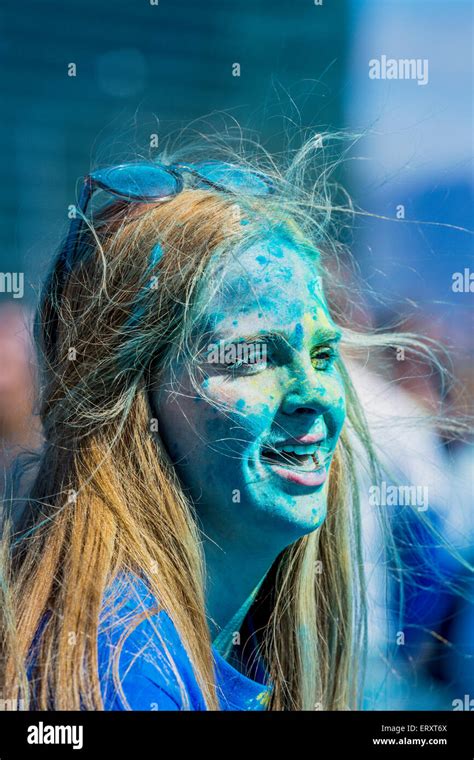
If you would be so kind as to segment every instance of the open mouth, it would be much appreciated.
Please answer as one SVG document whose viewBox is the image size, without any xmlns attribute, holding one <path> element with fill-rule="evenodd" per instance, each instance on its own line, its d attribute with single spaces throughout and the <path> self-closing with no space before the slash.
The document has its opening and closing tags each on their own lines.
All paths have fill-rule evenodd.
<svg viewBox="0 0 474 760">
<path fill-rule="evenodd" d="M 269 448 L 263 448 L 261 457 L 263 461 L 269 464 L 278 465 L 285 467 L 297 468 L 306 471 L 312 471 L 321 467 L 322 463 L 317 451 L 313 451 L 306 453 L 298 453 L 293 450 L 280 450 Z"/>
<path fill-rule="evenodd" d="M 263 447 L 261 451 L 261 461 L 269 467 L 274 474 L 294 483 L 307 486 L 319 486 L 326 480 L 327 474 L 325 464 L 326 458 L 318 445 L 313 444 L 309 445 L 299 445 L 283 446 L 279 449 L 275 447 Z"/>
</svg>

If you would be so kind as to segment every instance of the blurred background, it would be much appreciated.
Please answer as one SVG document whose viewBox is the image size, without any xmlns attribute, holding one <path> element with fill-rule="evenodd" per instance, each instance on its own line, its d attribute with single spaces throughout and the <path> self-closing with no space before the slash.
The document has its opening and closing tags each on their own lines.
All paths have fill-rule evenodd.
<svg viewBox="0 0 474 760">
<path fill-rule="evenodd" d="M 377 328 L 399 322 L 449 346 L 457 384 L 449 390 L 452 407 L 463 410 L 472 398 L 472 257 L 473 159 L 472 4 L 467 0 L 244 0 L 209 0 L 203 5 L 191 0 L 116 0 L 112 3 L 84 0 L 78 5 L 33 0 L 25 6 L 5 0 L 0 11 L 0 57 L 3 109 L 0 125 L 3 179 L 0 192 L 0 472 L 4 493 L 9 493 L 11 466 L 17 452 L 40 447 L 41 435 L 35 404 L 36 373 L 31 334 L 32 315 L 42 279 L 68 225 L 69 207 L 75 203 L 79 178 L 92 167 L 150 153 L 150 135 L 165 136 L 197 119 L 217 125 L 222 115 L 254 133 L 270 152 L 285 150 L 289 126 L 323 132 L 345 130 L 358 135 L 339 170 L 341 181 L 367 216 L 356 216 L 351 245 L 365 289 L 363 308 L 365 322 Z M 369 497 L 370 483 L 361 484 L 370 600 L 370 644 L 365 709 L 474 709 L 474 617 L 472 605 L 448 591 L 443 579 L 453 580 L 473 595 L 473 576 L 445 550 L 435 545 L 407 506 L 372 506 Z M 463 559 L 473 562 L 473 448 L 400 421 L 435 410 L 441 393 L 440 378 L 427 368 L 390 355 L 385 378 L 354 362 L 353 375 L 383 449 L 400 482 L 430 489 L 426 516 L 455 547 Z M 417 577 L 401 599 L 395 574 L 385 582 L 386 548 L 378 517 L 381 509 L 388 515 L 404 567 Z M 427 60 L 427 80 L 369 77 L 369 61 L 382 58 Z M 428 549 L 423 557 L 414 548 L 417 544 Z"/>
</svg>

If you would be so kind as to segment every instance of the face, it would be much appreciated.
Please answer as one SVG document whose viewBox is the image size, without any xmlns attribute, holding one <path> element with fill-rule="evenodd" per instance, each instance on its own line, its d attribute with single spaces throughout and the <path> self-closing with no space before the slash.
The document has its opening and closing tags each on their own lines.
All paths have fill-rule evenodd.
<svg viewBox="0 0 474 760">
<path fill-rule="evenodd" d="M 203 352 L 192 383 L 190 368 L 177 362 L 152 394 L 161 438 L 208 531 L 230 537 L 249 543 L 255 538 L 276 542 L 283 547 L 318 527 L 325 517 L 330 465 L 346 413 L 342 379 L 336 363 L 339 333 L 330 316 L 309 254 L 283 233 L 273 233 L 222 264 L 219 289 L 209 280 L 200 293 L 207 323 Z"/>
</svg>

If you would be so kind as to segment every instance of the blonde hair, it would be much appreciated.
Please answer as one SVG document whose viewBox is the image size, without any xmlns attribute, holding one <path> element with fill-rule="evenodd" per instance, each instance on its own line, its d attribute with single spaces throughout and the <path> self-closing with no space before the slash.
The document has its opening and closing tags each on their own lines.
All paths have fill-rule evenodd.
<svg viewBox="0 0 474 760">
<path fill-rule="evenodd" d="M 175 355 L 180 352 L 192 361 L 192 336 L 199 285 L 214 261 L 235 254 L 236 246 L 281 223 L 303 244 L 321 251 L 314 263 L 324 282 L 329 269 L 337 280 L 339 247 L 332 234 L 332 207 L 325 174 L 308 181 L 307 169 L 319 135 L 301 148 L 284 171 L 267 159 L 264 167 L 235 155 L 231 159 L 271 174 L 278 190 L 271 198 L 258 199 L 201 188 L 186 189 L 167 202 L 144 204 L 114 202 L 88 222 L 80 239 L 81 258 L 65 281 L 58 257 L 43 292 L 38 319 L 38 336 L 44 367 L 41 407 L 45 443 L 40 465 L 21 526 L 3 545 L 1 646 L 3 694 L 38 709 L 103 710 L 97 659 L 98 620 L 105 591 L 122 570 L 146 574 L 158 607 L 136 616 L 128 632 L 160 607 L 169 613 L 188 653 L 208 710 L 219 709 L 214 680 L 211 643 L 204 610 L 204 564 L 193 510 L 157 435 L 151 431 L 148 389 Z M 359 705 L 366 636 L 366 622 L 358 495 L 351 435 L 356 435 L 367 450 L 374 479 L 379 475 L 364 414 L 342 362 L 349 420 L 338 444 L 329 477 L 327 518 L 320 528 L 289 546 L 276 560 L 259 595 L 267 604 L 260 645 L 273 688 L 268 710 L 356 709 Z M 406 345 L 422 352 L 424 346 L 408 335 L 371 336 L 371 345 Z M 29 655 L 41 622 L 48 610 L 51 614 L 37 643 L 38 655 L 33 677 L 28 674 Z M 368 346 L 368 338 L 346 329 L 347 344 Z M 156 264 L 149 258 L 158 240 L 164 253 Z M 117 666 L 120 650 L 115 655 L 115 681 L 120 691 Z M 183 706 L 190 706 L 183 686 Z"/>
</svg>

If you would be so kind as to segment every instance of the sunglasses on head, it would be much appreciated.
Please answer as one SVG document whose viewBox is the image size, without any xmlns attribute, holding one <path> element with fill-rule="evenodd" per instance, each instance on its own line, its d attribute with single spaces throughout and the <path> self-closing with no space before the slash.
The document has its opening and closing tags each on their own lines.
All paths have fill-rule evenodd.
<svg viewBox="0 0 474 760">
<path fill-rule="evenodd" d="M 77 215 L 72 221 L 62 254 L 63 262 L 66 272 L 70 271 L 75 263 L 78 235 L 83 219 L 93 193 L 97 189 L 103 190 L 119 198 L 133 202 L 164 202 L 178 195 L 184 188 L 184 175 L 188 174 L 194 179 L 192 187 L 209 187 L 224 192 L 254 196 L 266 196 L 274 193 L 275 187 L 272 179 L 257 171 L 245 169 L 231 163 L 216 161 L 207 161 L 198 163 L 175 163 L 168 165 L 157 163 L 133 163 L 114 166 L 92 172 L 85 177 L 77 209 Z"/>
</svg>

